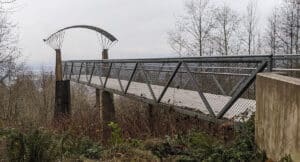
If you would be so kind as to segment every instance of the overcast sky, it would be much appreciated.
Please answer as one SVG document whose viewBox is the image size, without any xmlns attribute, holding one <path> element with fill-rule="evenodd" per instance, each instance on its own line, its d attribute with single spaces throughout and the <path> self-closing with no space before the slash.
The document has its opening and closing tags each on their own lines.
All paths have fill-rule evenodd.
<svg viewBox="0 0 300 162">
<path fill-rule="evenodd" d="M 54 52 L 51 48 L 44 44 L 42 40 L 59 29 L 67 26 L 83 24 L 96 26 L 102 28 L 117 37 L 120 42 L 110 50 L 110 58 L 133 58 L 156 57 L 164 57 L 175 56 L 169 46 L 167 40 L 167 31 L 173 28 L 175 17 L 183 13 L 184 5 L 184 0 L 19 0 L 18 5 L 18 9 L 14 16 L 14 21 L 18 24 L 18 28 L 20 35 L 20 45 L 23 57 L 28 64 L 42 64 L 46 65 L 53 64 L 55 57 Z M 95 33 L 91 31 L 74 29 L 66 33 L 65 39 L 62 50 L 64 60 L 73 59 L 99 59 L 101 50 Z M 265 22 L 275 4 L 278 4 L 280 0 L 257 0 L 259 13 L 261 22 Z M 248 0 L 223 0 L 233 8 L 239 12 L 245 11 Z M 222 3 L 221 0 L 214 0 L 218 3 Z"/>
</svg>

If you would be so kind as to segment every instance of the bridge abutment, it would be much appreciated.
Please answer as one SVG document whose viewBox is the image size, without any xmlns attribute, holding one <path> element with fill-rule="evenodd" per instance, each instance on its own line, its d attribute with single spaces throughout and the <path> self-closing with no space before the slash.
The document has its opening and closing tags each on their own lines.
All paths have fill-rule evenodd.
<svg viewBox="0 0 300 162">
<path fill-rule="evenodd" d="M 295 78 L 280 75 L 271 73 L 261 73 L 263 74 L 258 74 L 256 82 L 256 104 L 255 127 L 255 136 L 256 142 L 259 148 L 266 151 L 268 157 L 275 161 L 279 161 L 283 157 L 290 154 L 292 158 L 295 162 L 300 160 L 300 136 L 299 132 L 300 128 L 300 80 Z"/>
</svg>

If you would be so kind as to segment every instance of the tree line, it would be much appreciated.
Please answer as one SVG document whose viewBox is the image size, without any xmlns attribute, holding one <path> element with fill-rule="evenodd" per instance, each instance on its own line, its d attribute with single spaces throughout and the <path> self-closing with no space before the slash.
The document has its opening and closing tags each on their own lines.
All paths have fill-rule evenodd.
<svg viewBox="0 0 300 162">
<path fill-rule="evenodd" d="M 266 23 L 266 27 L 262 28 L 258 13 L 257 1 L 251 0 L 248 2 L 246 10 L 243 14 L 236 11 L 229 6 L 225 4 L 216 7 L 211 0 L 188 0 L 185 4 L 185 13 L 177 18 L 174 28 L 168 32 L 168 38 L 171 48 L 180 56 L 210 56 L 215 55 L 219 56 L 238 55 L 269 54 L 299 54 L 300 40 L 299 42 L 300 16 L 300 0 L 282 0 L 282 3 L 274 8 Z"/>
</svg>

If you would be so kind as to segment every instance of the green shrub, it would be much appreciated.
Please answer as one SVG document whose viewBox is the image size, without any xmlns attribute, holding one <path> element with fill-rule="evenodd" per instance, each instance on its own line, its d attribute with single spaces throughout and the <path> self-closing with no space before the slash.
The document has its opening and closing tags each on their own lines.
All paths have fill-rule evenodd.
<svg viewBox="0 0 300 162">
<path fill-rule="evenodd" d="M 293 162 L 291 155 L 287 155 L 281 159 L 280 162 Z"/>
<path fill-rule="evenodd" d="M 12 161 L 25 161 L 25 138 L 23 134 L 15 130 L 2 130 L 2 136 L 5 136 L 7 139 L 7 155 L 9 160 Z"/>
<path fill-rule="evenodd" d="M 2 129 L 0 132 L 0 136 L 5 137 L 7 141 L 7 149 L 8 157 L 10 161 L 26 162 L 55 161 L 59 159 L 70 158 L 80 158 L 99 159 L 102 151 L 102 148 L 100 144 L 94 142 L 90 139 L 86 137 L 81 138 L 77 138 L 66 135 L 55 135 L 55 134 L 40 130 L 32 130 L 25 133 L 19 131 L 14 129 Z"/>
<path fill-rule="evenodd" d="M 79 158 L 83 157 L 84 158 L 95 159 L 99 159 L 101 155 L 102 150 L 103 150 L 100 144 L 94 142 L 90 139 L 86 137 L 80 138 L 74 138 L 69 136 L 67 139 L 66 137 L 62 143 L 62 151 L 66 157 Z"/>
<path fill-rule="evenodd" d="M 260 151 L 257 147 L 255 143 L 255 133 L 254 116 L 252 116 L 248 121 L 241 124 L 240 124 L 236 134 L 237 134 L 237 136 L 233 143 L 228 146 L 224 151 L 224 159 L 228 160 L 249 161 L 265 161 L 266 157 L 265 153 Z"/>
<path fill-rule="evenodd" d="M 131 147 L 135 148 L 139 148 L 143 146 L 143 144 L 141 140 L 135 139 L 129 139 L 128 142 Z"/>
<path fill-rule="evenodd" d="M 57 148 L 58 146 L 58 144 L 53 140 L 52 136 L 48 133 L 44 133 L 38 130 L 34 130 L 25 136 L 26 138 L 26 142 L 25 140 L 26 146 L 26 156 L 28 160 L 28 161 L 32 162 L 49 161 L 54 161 L 59 157 L 59 153 Z"/>
<path fill-rule="evenodd" d="M 111 128 L 112 133 L 111 131 L 111 136 L 109 140 L 109 142 L 110 144 L 115 146 L 116 145 L 122 144 L 124 142 L 122 136 L 122 131 L 118 124 L 113 122 L 111 122 L 107 125 Z"/>
<path fill-rule="evenodd" d="M 236 139 L 231 143 L 226 145 L 221 141 L 211 136 L 201 132 L 193 131 L 186 135 L 178 135 L 171 138 L 167 137 L 163 143 L 153 146 L 149 148 L 152 152 L 152 153 L 161 158 L 166 158 L 172 156 L 177 156 L 179 161 L 203 161 L 207 162 L 224 161 L 262 161 L 266 160 L 265 154 L 260 152 L 256 146 L 254 138 L 255 138 L 254 133 L 255 128 L 254 125 L 254 120 L 253 116 L 250 120 L 240 125 L 240 127 L 238 130 Z"/>
<path fill-rule="evenodd" d="M 59 157 L 59 153 L 57 151 L 57 145 L 52 139 L 50 135 L 46 133 L 44 133 L 38 130 L 31 131 L 27 134 L 21 133 L 21 132 L 14 129 L 9 129 L 11 130 L 5 130 L 3 135 L 7 138 L 7 149 L 8 157 L 10 161 L 28 161 L 32 162 L 47 161 L 54 161 Z"/>
</svg>

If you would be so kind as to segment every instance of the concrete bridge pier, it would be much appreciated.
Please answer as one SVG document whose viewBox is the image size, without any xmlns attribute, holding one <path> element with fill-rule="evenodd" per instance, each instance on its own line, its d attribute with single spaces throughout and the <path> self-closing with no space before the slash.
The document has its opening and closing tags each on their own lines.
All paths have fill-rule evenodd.
<svg viewBox="0 0 300 162">
<path fill-rule="evenodd" d="M 113 94 L 109 92 L 105 91 L 101 91 L 101 95 L 100 100 L 101 100 L 100 113 L 100 117 L 102 125 L 102 139 L 103 143 L 107 143 L 109 139 L 111 136 L 111 128 L 107 125 L 111 122 L 114 122 L 115 120 L 115 111 Z"/>
<path fill-rule="evenodd" d="M 61 81 L 63 80 L 62 65 L 61 53 L 61 49 L 55 49 L 56 57 L 55 72 L 56 81 Z"/>
<path fill-rule="evenodd" d="M 111 131 L 112 131 L 108 125 L 110 122 L 114 122 L 115 120 L 115 114 L 114 99 L 114 95 L 111 93 L 107 91 L 99 90 L 101 89 L 96 89 L 96 107 L 100 108 L 100 112 L 101 128 L 102 132 L 101 137 L 103 143 L 107 143 L 109 139 L 111 136 Z M 102 59 L 108 59 L 108 51 L 107 49 L 103 49 L 102 54 Z"/>
<path fill-rule="evenodd" d="M 95 91 L 96 100 L 95 107 L 98 109 L 100 109 L 101 100 L 100 97 L 101 96 L 100 93 L 101 93 L 100 89 L 96 88 Z"/>
<path fill-rule="evenodd" d="M 63 80 L 62 64 L 61 53 L 61 49 L 55 49 L 56 55 L 55 75 L 56 79 L 55 101 L 54 120 L 56 120 L 62 118 L 60 117 L 65 117 L 69 116 L 71 111 L 70 108 L 70 81 L 68 80 Z"/>
</svg>

